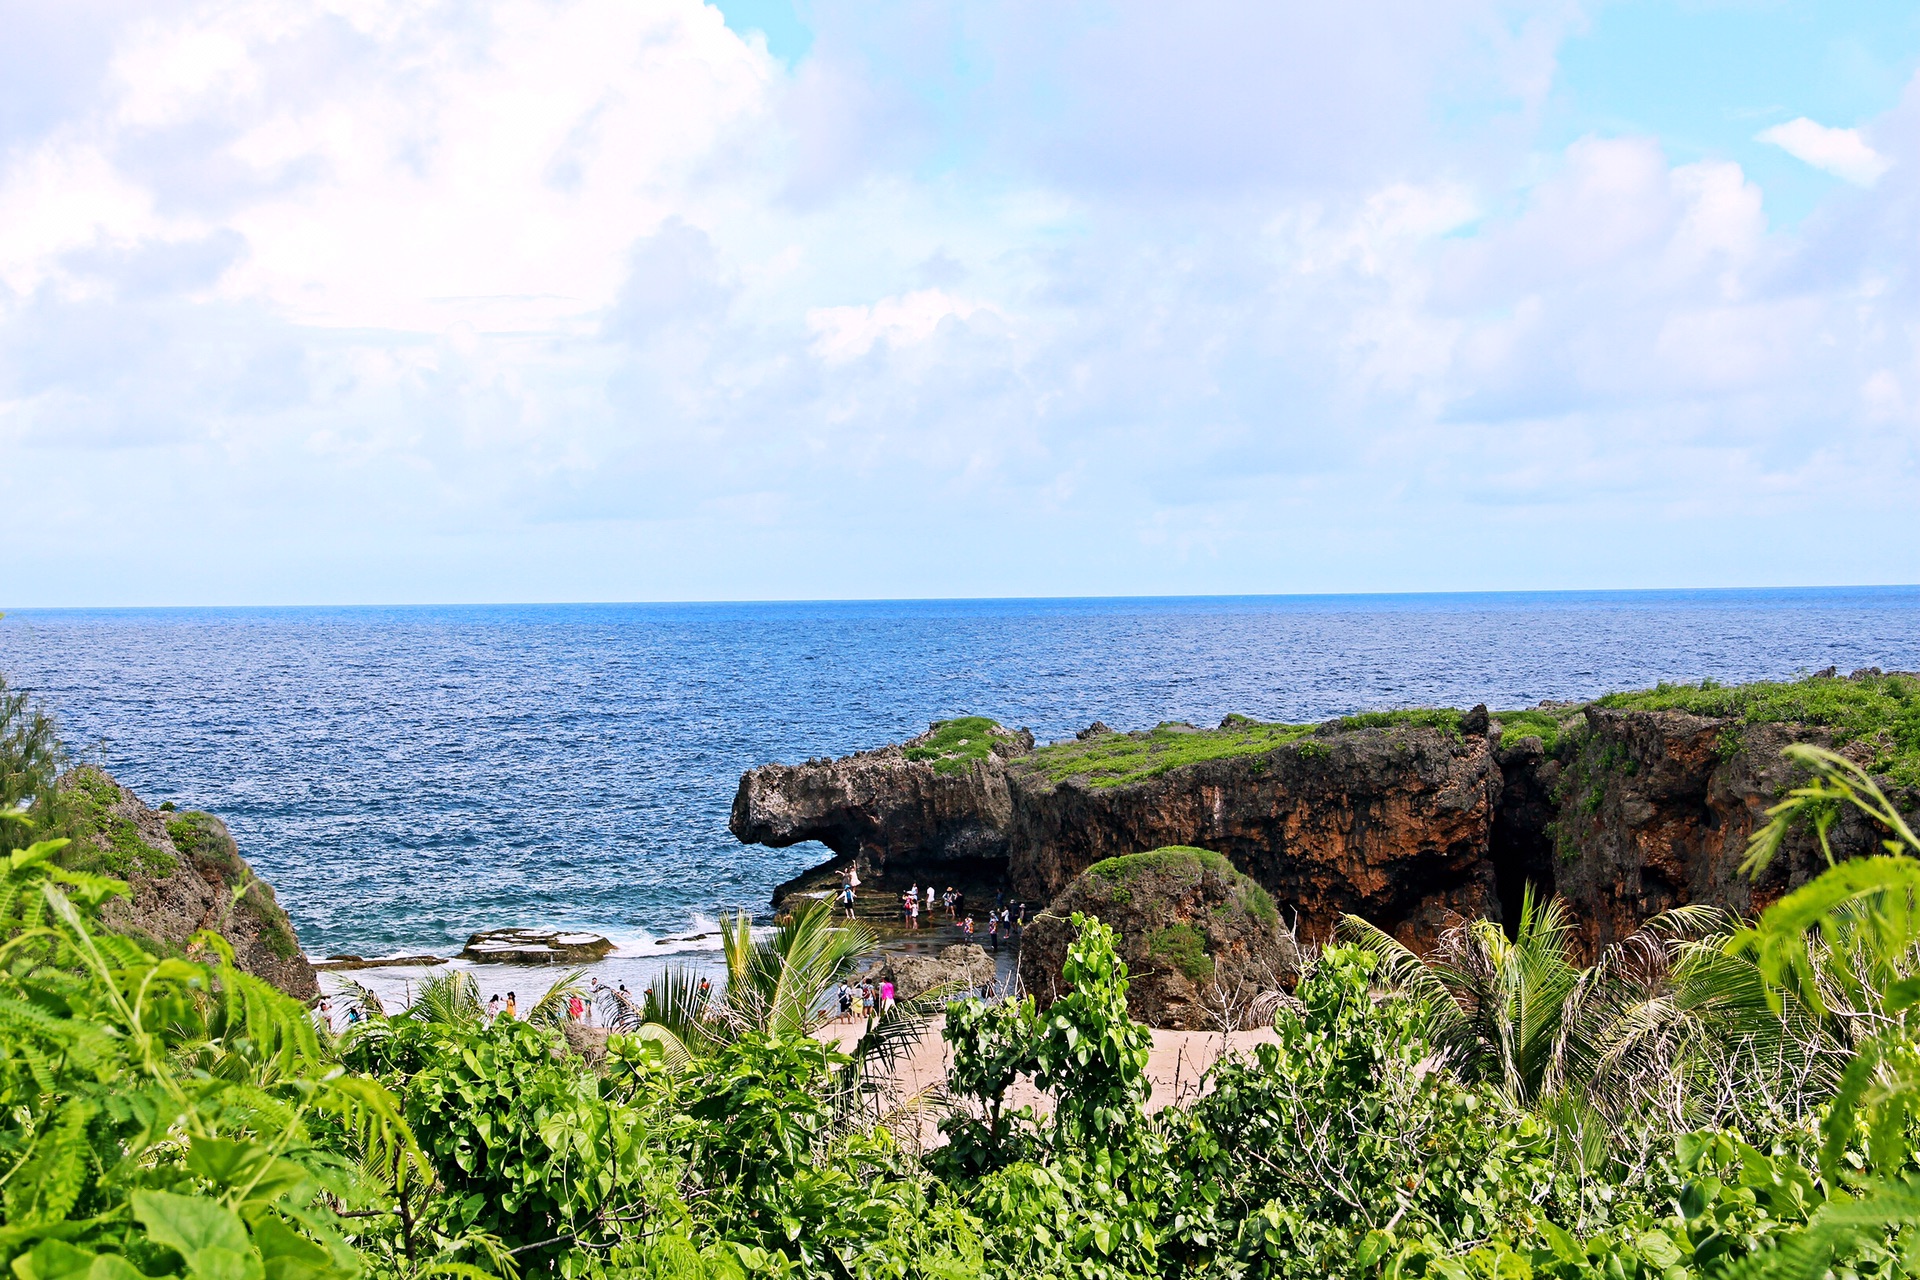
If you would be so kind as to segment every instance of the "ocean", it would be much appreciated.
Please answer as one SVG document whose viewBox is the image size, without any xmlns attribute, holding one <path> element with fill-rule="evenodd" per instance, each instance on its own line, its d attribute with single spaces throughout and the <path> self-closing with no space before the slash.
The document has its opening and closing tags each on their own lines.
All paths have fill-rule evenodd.
<svg viewBox="0 0 1920 1280">
<path fill-rule="evenodd" d="M 657 939 L 701 931 L 732 909 L 765 914 L 771 887 L 829 855 L 818 845 L 773 850 L 739 845 L 726 826 L 739 773 L 760 763 L 837 755 L 909 737 L 940 717 L 982 713 L 1054 741 L 1097 719 L 1126 730 L 1173 719 L 1211 725 L 1230 712 L 1302 723 L 1361 710 L 1427 705 L 1518 707 L 1670 681 L 1774 679 L 1829 666 L 1920 669 L 1920 588 L 1220 598 L 366 608 L 16 610 L 0 621 L 0 672 L 51 704 L 73 753 L 103 765 L 153 805 L 165 800 L 221 814 L 255 868 L 275 886 L 310 954 L 453 953 L 476 929 L 553 924 L 607 934 L 629 955 L 667 954 Z"/>
</svg>

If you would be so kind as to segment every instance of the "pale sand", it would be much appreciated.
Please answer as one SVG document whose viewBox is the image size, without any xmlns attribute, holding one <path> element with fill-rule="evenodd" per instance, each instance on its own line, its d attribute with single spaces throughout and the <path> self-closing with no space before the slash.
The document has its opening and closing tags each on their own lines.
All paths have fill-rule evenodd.
<svg viewBox="0 0 1920 1280">
<path fill-rule="evenodd" d="M 1279 1042 L 1272 1028 L 1229 1033 L 1155 1029 L 1147 1070 L 1152 1088 L 1147 1107 L 1150 1112 L 1190 1100 L 1203 1091 L 1205 1074 L 1223 1055 L 1250 1050 L 1257 1044 Z M 911 1097 L 943 1086 L 949 1058 L 941 1033 L 945 1018 L 937 1017 L 929 1023 L 925 1034 L 895 1075 L 903 1097 Z M 1042 1113 L 1051 1111 L 1049 1099 L 1024 1078 L 1011 1089 L 1006 1102 L 1011 1106 L 1029 1106 Z M 857 1024 L 830 1023 L 819 1033 L 843 1049 L 850 1047 L 863 1029 Z M 930 1122 L 921 1126 L 921 1141 L 930 1145 L 941 1140 Z"/>
</svg>

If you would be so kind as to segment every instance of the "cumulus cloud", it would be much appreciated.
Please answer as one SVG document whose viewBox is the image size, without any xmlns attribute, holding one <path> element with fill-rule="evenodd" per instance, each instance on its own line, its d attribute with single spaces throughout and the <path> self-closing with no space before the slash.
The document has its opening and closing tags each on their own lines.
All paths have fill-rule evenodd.
<svg viewBox="0 0 1920 1280">
<path fill-rule="evenodd" d="M 951 296 L 939 289 L 926 289 L 864 305 L 817 308 L 807 312 L 807 327 L 814 336 L 811 350 L 827 363 L 841 363 L 867 354 L 878 341 L 897 347 L 926 341 L 948 317 L 964 321 L 982 308 L 979 304 Z"/>
<path fill-rule="evenodd" d="M 1891 161 L 1874 150 L 1862 137 L 1858 130 L 1823 126 L 1805 116 L 1760 132 L 1758 140 L 1777 146 L 1806 163 L 1860 187 L 1873 187 L 1891 166 Z"/>
<path fill-rule="evenodd" d="M 818 2 L 811 50 L 790 68 L 696 0 L 180 0 L 98 12 L 91 28 L 24 27 L 65 70 L 0 119 L 0 452 L 9 474 L 77 477 L 10 496 L 23 550 L 9 583 L 32 600 L 483 599 L 1299 590 L 1812 579 L 1828 572 L 1791 537 L 1792 519 L 1844 505 L 1869 551 L 1858 573 L 1912 579 L 1909 493 L 1918 470 L 1910 190 L 1899 170 L 1790 230 L 1772 228 L 1755 178 L 1728 158 L 1677 161 L 1657 137 L 1615 133 L 1546 146 L 1536 124 L 1574 8 L 1474 0 L 1353 7 L 955 4 Z M 909 537 L 942 507 L 981 515 L 967 539 Z M 1892 154 L 1901 122 L 1869 122 Z"/>
</svg>

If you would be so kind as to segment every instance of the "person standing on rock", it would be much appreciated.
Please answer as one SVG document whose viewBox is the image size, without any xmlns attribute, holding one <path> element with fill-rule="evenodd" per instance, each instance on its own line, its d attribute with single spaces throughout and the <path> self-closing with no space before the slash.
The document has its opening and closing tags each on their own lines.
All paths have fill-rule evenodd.
<svg viewBox="0 0 1920 1280">
<path fill-rule="evenodd" d="M 1000 937 L 999 932 L 1000 924 L 999 913 L 995 911 L 988 914 L 988 936 L 992 950 L 996 955 L 999 950 Z"/>
<path fill-rule="evenodd" d="M 490 1024 L 497 1019 L 501 1009 L 501 1000 L 498 993 L 493 993 L 485 1009 L 487 1020 Z"/>
<path fill-rule="evenodd" d="M 505 1007 L 505 1015 L 510 1020 L 517 1020 L 517 999 L 515 991 L 508 991 Z"/>
<path fill-rule="evenodd" d="M 892 1009 L 895 999 L 895 987 L 893 981 L 883 979 L 880 986 L 880 1009 L 883 1014 Z"/>
<path fill-rule="evenodd" d="M 975 931 L 975 922 L 973 917 L 969 915 L 964 919 L 963 932 L 965 937 L 968 942 L 972 941 Z"/>
<path fill-rule="evenodd" d="M 849 883 L 842 886 L 841 899 L 845 919 L 851 920 L 855 918 L 855 912 L 856 896 L 853 884 Z"/>
</svg>

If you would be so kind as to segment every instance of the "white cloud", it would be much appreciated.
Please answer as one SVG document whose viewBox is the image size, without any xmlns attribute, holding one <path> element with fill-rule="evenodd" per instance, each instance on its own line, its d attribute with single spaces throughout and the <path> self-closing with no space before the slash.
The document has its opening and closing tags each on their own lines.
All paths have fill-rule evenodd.
<svg viewBox="0 0 1920 1280">
<path fill-rule="evenodd" d="M 934 288 L 882 299 L 870 305 L 853 305 L 811 309 L 806 316 L 808 331 L 813 334 L 812 351 L 828 364 L 843 363 L 867 354 L 877 342 L 884 341 L 897 348 L 926 341 L 949 316 L 964 321 L 980 310 L 996 310 Z"/>
<path fill-rule="evenodd" d="M 1794 554 L 1789 516 L 1843 505 L 1864 531 L 1903 520 L 1920 463 L 1909 389 L 1920 385 L 1920 304 L 1892 282 L 1920 272 L 1900 175 L 1827 217 L 1770 230 L 1757 184 L 1728 161 L 1675 164 L 1656 137 L 1595 136 L 1548 150 L 1528 113 L 1551 88 L 1560 10 L 1530 15 L 1496 0 L 1389 1 L 1380 7 L 1107 5 L 816 3 L 816 50 L 790 71 L 691 0 L 183 0 L 119 24 L 78 107 L 0 142 L 0 472 L 88 478 L 16 496 L 15 598 L 532 598 L 1310 589 L 1643 581 L 1691 536 L 1727 537 L 1723 559 L 1689 554 L 1679 576 Z M 948 547 L 898 535 L 949 501 L 984 515 L 974 536 Z M 1886 536 L 1888 576 L 1920 576 L 1911 538 Z M 1889 155 L 1920 125 L 1873 121 Z"/>
<path fill-rule="evenodd" d="M 1870 188 L 1888 171 L 1892 162 L 1874 150 L 1861 136 L 1858 130 L 1829 127 L 1802 117 L 1766 130 L 1757 135 L 1757 140 L 1778 146 L 1800 160 L 1855 185 Z"/>
</svg>

